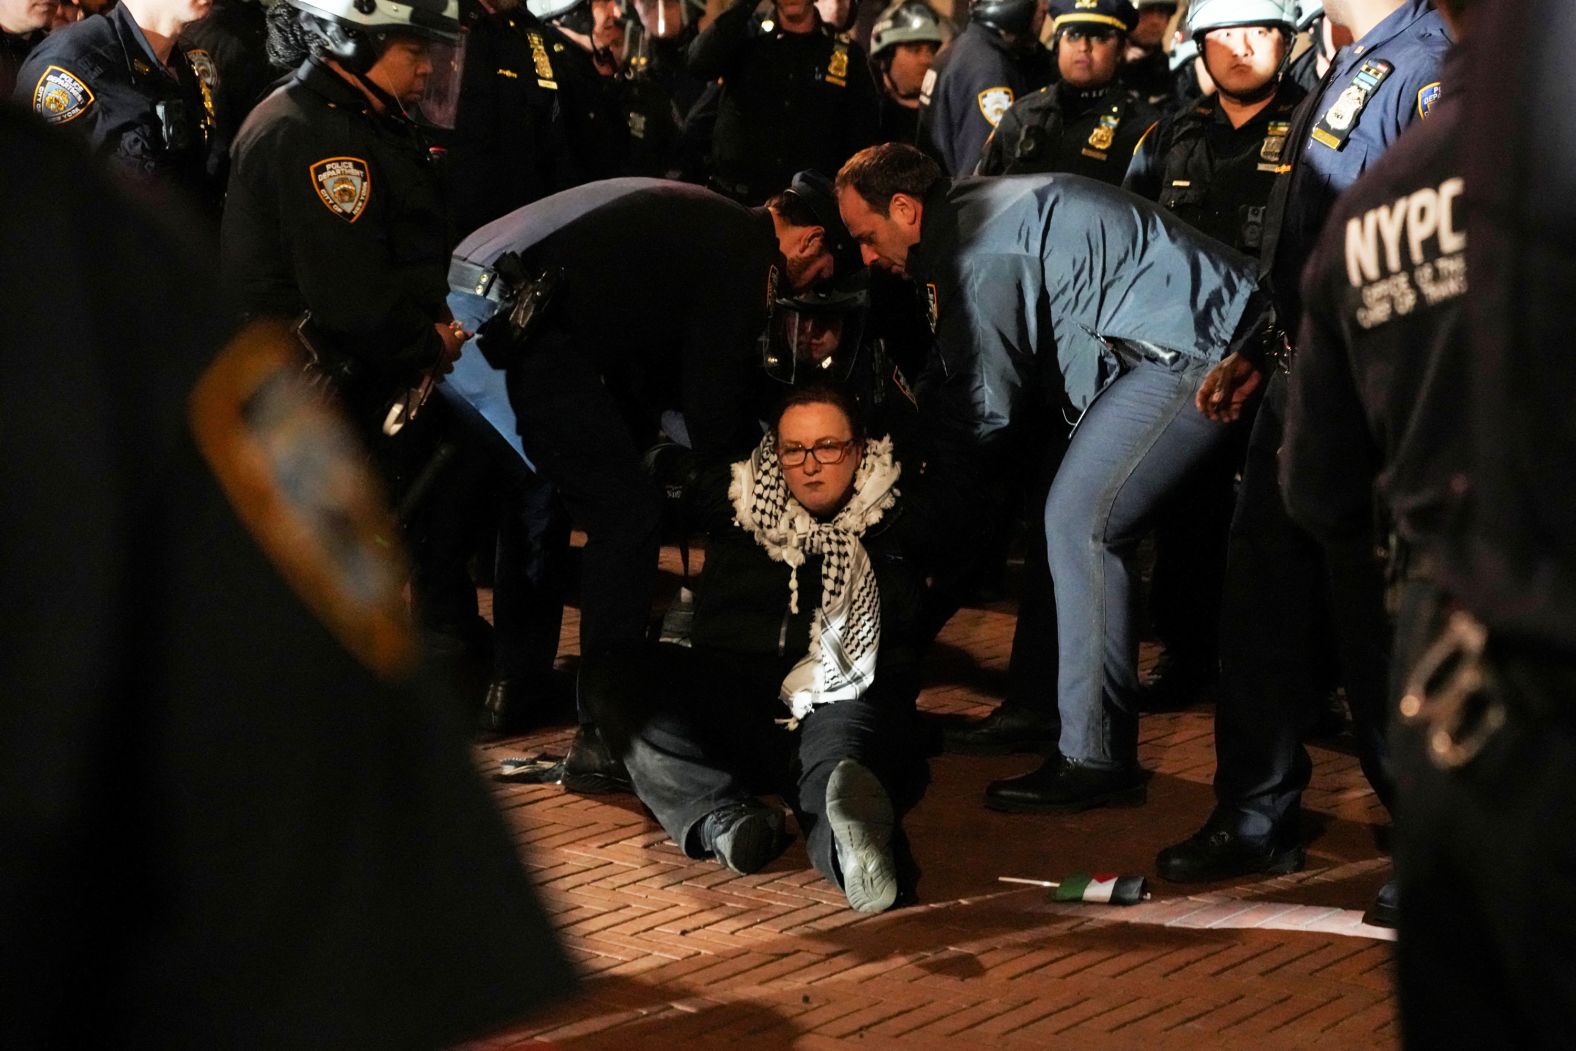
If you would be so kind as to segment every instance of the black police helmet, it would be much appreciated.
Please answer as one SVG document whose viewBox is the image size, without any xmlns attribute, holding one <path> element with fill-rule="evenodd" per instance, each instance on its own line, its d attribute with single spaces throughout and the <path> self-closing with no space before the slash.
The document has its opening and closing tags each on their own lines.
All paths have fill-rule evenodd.
<svg viewBox="0 0 1576 1051">
<path fill-rule="evenodd" d="M 970 8 L 970 20 L 990 27 L 1002 32 L 1024 35 L 1028 34 L 1039 5 L 1039 0 L 977 0 Z"/>
</svg>

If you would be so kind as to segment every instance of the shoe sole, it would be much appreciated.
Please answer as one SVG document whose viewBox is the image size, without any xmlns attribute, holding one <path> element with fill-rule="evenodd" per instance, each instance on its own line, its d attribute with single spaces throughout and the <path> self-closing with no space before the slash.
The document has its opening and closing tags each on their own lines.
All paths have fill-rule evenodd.
<svg viewBox="0 0 1576 1051">
<path fill-rule="evenodd" d="M 891 845 L 895 819 L 890 797 L 872 772 L 856 761 L 844 759 L 834 770 L 828 782 L 826 797 L 826 818 L 831 828 L 844 884 L 844 891 L 852 908 L 863 913 L 884 912 L 895 903 L 898 892 L 896 868 Z"/>
<path fill-rule="evenodd" d="M 1306 863 L 1306 850 L 1299 846 L 1273 855 L 1264 864 L 1243 865 L 1229 869 L 1204 872 L 1186 873 L 1180 875 L 1168 873 L 1163 866 L 1157 865 L 1157 872 L 1161 878 L 1173 883 L 1208 883 L 1254 875 L 1283 875 L 1300 871 Z"/>
<path fill-rule="evenodd" d="M 1147 784 L 1138 785 L 1065 803 L 1042 803 L 986 798 L 986 808 L 1001 812 L 1018 813 L 1061 813 L 1078 812 L 1105 806 L 1121 808 L 1143 806 L 1147 800 Z"/>
</svg>

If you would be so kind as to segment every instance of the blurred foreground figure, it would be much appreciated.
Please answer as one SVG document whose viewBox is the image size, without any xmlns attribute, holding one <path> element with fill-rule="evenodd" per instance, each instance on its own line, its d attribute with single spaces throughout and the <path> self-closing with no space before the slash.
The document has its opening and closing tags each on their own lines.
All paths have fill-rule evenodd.
<svg viewBox="0 0 1576 1051">
<path fill-rule="evenodd" d="M 251 328 L 227 342 L 204 272 L 46 128 L 0 112 L 0 194 L 30 206 L 0 215 L 0 284 L 9 322 L 0 336 L 0 363 L 29 379 L 0 389 L 1 562 L 8 583 L 0 650 L 0 1047 L 440 1047 L 497 1028 L 566 989 L 571 980 L 505 831 L 470 765 L 457 707 L 433 701 L 417 673 L 386 512 L 348 427 L 302 389 L 295 352 L 280 330 Z M 27 261 L 46 251 L 90 289 L 66 312 L 34 292 Z"/>
<path fill-rule="evenodd" d="M 1395 852 L 1402 904 L 1398 961 L 1404 1036 L 1409 1047 L 1556 1047 L 1568 1045 L 1576 1011 L 1576 981 L 1562 959 L 1576 932 L 1576 885 L 1571 876 L 1572 830 L 1564 817 L 1576 801 L 1576 507 L 1570 496 L 1576 425 L 1570 410 L 1576 371 L 1563 348 L 1576 282 L 1576 89 L 1568 64 L 1576 38 L 1576 7 L 1563 0 L 1490 0 L 1472 7 L 1462 148 L 1471 209 L 1466 222 L 1467 338 L 1446 366 L 1460 373 L 1469 396 L 1459 402 L 1471 445 L 1467 469 L 1456 481 L 1467 511 L 1453 529 L 1438 576 L 1461 609 L 1412 671 L 1392 741 L 1399 780 Z M 1493 55 L 1519 49 L 1510 75 L 1492 79 Z"/>
</svg>

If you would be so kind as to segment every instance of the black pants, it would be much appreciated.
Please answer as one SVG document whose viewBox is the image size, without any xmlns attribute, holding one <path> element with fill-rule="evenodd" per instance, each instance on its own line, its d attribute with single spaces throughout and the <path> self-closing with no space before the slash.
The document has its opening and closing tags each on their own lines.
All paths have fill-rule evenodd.
<svg viewBox="0 0 1576 1051">
<path fill-rule="evenodd" d="M 1491 662 L 1507 714 L 1506 724 L 1469 764 L 1451 773 L 1435 767 L 1426 754 L 1426 728 L 1397 725 L 1391 737 L 1397 781 L 1394 852 L 1402 902 L 1398 946 L 1399 995 L 1405 1045 L 1413 1048 L 1464 1047 L 1566 1048 L 1576 1023 L 1576 972 L 1569 966 L 1571 945 L 1576 943 L 1576 830 L 1569 818 L 1576 808 L 1576 661 L 1565 657 L 1563 663 L 1523 655 L 1499 657 Z M 1406 603 L 1422 612 L 1403 612 L 1403 623 L 1430 624 L 1427 594 Z"/>
<path fill-rule="evenodd" d="M 638 434 L 590 361 L 559 333 L 544 333 L 530 351 L 510 367 L 508 379 L 509 398 L 518 418 L 522 446 L 543 477 L 555 487 L 573 523 L 587 533 L 581 572 L 581 642 L 584 655 L 637 642 L 645 637 L 657 574 L 661 494 L 641 463 L 645 436 Z"/>
<path fill-rule="evenodd" d="M 913 731 L 913 708 L 896 695 L 881 696 L 878 686 L 861 698 L 820 707 L 791 730 L 774 722 L 791 714 L 778 698 L 778 689 L 789 665 L 779 659 L 657 644 L 610 659 L 588 660 L 581 673 L 581 693 L 613 751 L 625 763 L 638 795 L 673 839 L 691 858 L 704 856 L 698 825 L 709 813 L 725 804 L 761 794 L 780 794 L 794 808 L 812 865 L 841 888 L 831 830 L 824 818 L 827 781 L 843 758 L 855 758 L 878 777 L 899 813 L 916 803 L 925 785 L 926 766 Z"/>
<path fill-rule="evenodd" d="M 1257 837 L 1294 834 L 1302 791 L 1309 782 L 1312 765 L 1302 741 L 1322 709 L 1323 641 L 1327 622 L 1333 627 L 1340 671 L 1357 729 L 1360 762 L 1375 791 L 1388 803 L 1392 785 L 1384 764 L 1384 735 L 1391 630 L 1384 607 L 1384 579 L 1371 541 L 1364 536 L 1343 549 L 1326 548 L 1292 522 L 1285 509 L 1279 484 L 1277 454 L 1282 441 L 1286 391 L 1284 375 L 1274 374 L 1251 433 L 1243 481 L 1232 522 L 1220 640 L 1222 672 L 1216 723 L 1216 819 L 1232 823 L 1240 834 Z"/>
<path fill-rule="evenodd" d="M 564 605 L 569 589 L 569 522 L 552 485 L 539 475 L 526 472 L 499 492 L 494 580 L 495 678 L 542 681 L 553 669 L 560 639 Z"/>
</svg>

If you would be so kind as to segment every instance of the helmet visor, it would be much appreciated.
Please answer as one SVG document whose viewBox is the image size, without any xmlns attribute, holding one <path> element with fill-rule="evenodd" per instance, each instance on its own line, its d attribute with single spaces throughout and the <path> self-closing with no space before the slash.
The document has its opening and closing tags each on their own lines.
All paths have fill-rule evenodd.
<svg viewBox="0 0 1576 1051">
<path fill-rule="evenodd" d="M 427 55 L 431 68 L 419 97 L 406 106 L 407 112 L 414 120 L 431 127 L 449 130 L 454 129 L 459 105 L 461 84 L 464 69 L 468 33 L 462 31 L 454 41 L 427 40 Z"/>
<path fill-rule="evenodd" d="M 817 381 L 839 383 L 847 380 L 854 366 L 863 334 L 865 308 L 861 306 L 842 310 L 807 309 L 792 301 L 779 301 L 763 337 L 762 364 L 769 377 L 783 384 L 796 385 Z"/>
</svg>

